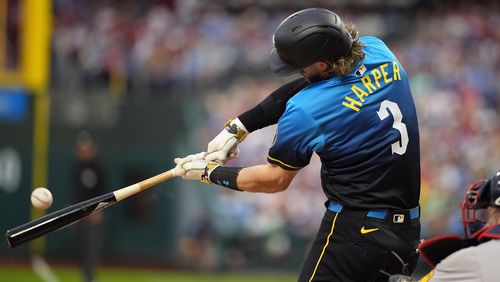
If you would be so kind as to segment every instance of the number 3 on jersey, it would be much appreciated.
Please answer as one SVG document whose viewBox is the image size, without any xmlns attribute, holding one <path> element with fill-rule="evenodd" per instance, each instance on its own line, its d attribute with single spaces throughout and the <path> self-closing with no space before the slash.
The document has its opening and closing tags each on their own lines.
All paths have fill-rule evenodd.
<svg viewBox="0 0 500 282">
<path fill-rule="evenodd" d="M 380 119 L 383 120 L 388 117 L 391 112 L 393 119 L 393 123 L 392 127 L 398 130 L 401 136 L 401 140 L 397 142 L 391 144 L 392 154 L 396 153 L 402 156 L 406 152 L 409 139 L 406 125 L 402 121 L 403 117 L 399 107 L 396 103 L 386 100 L 381 103 L 379 110 L 377 113 Z"/>
</svg>

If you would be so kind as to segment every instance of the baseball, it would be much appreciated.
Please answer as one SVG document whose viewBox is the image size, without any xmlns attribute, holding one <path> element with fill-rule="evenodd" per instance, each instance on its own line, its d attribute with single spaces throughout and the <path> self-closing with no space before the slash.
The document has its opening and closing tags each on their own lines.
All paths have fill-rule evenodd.
<svg viewBox="0 0 500 282">
<path fill-rule="evenodd" d="M 34 189 L 31 195 L 31 202 L 34 207 L 41 210 L 44 210 L 50 207 L 52 203 L 53 199 L 51 192 L 46 188 L 40 187 L 35 189 Z"/>
</svg>

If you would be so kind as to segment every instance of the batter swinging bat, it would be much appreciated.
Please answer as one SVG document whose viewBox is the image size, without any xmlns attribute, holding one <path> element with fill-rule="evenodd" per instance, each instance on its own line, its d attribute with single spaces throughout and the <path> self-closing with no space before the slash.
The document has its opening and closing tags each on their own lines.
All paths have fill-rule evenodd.
<svg viewBox="0 0 500 282">
<path fill-rule="evenodd" d="M 175 176 L 173 168 L 170 170 L 162 173 L 137 183 L 114 191 L 85 201 L 59 210 L 49 214 L 30 222 L 11 229 L 6 232 L 6 238 L 9 244 L 12 248 L 24 243 L 30 241 L 54 231 L 61 229 L 91 214 L 102 210 L 128 197 L 140 192 L 157 184 L 167 180 Z"/>
</svg>

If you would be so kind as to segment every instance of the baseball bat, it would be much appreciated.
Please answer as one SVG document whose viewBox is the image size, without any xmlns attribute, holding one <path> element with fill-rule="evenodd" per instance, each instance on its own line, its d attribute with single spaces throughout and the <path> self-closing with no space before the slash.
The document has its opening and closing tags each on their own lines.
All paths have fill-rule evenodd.
<svg viewBox="0 0 500 282">
<path fill-rule="evenodd" d="M 70 225 L 89 215 L 102 210 L 114 204 L 157 184 L 170 179 L 175 176 L 173 169 L 167 171 L 129 186 L 111 192 L 56 211 L 39 218 L 35 220 L 13 228 L 6 231 L 6 238 L 10 247 L 13 248 L 19 245 L 33 240 L 37 238 Z"/>
</svg>

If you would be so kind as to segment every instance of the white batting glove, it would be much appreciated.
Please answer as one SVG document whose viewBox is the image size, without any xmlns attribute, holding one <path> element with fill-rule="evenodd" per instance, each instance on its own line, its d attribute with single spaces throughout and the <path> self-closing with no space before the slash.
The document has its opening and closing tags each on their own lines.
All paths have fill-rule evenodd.
<svg viewBox="0 0 500 282">
<path fill-rule="evenodd" d="M 201 153 L 189 155 L 183 158 L 175 158 L 174 161 L 176 163 L 176 167 L 174 168 L 174 172 L 175 176 L 183 177 L 184 178 L 186 171 L 183 167 L 184 164 L 189 161 L 198 160 L 204 160 L 204 158 L 206 154 L 206 152 L 199 152 Z"/>
<path fill-rule="evenodd" d="M 243 141 L 249 133 L 244 126 L 238 118 L 226 122 L 225 127 L 213 140 L 209 142 L 206 155 L 205 156 L 205 160 L 212 161 L 216 162 L 220 164 L 224 164 L 227 160 L 235 158 L 238 156 L 239 152 L 237 145 Z"/>
<path fill-rule="evenodd" d="M 183 158 L 185 159 L 176 159 L 177 166 L 176 169 L 179 167 L 179 171 L 182 171 L 181 177 L 184 179 L 198 180 L 205 183 L 212 183 L 210 180 L 210 174 L 213 170 L 219 166 L 217 163 L 208 161 L 203 159 L 189 159 Z"/>
</svg>

